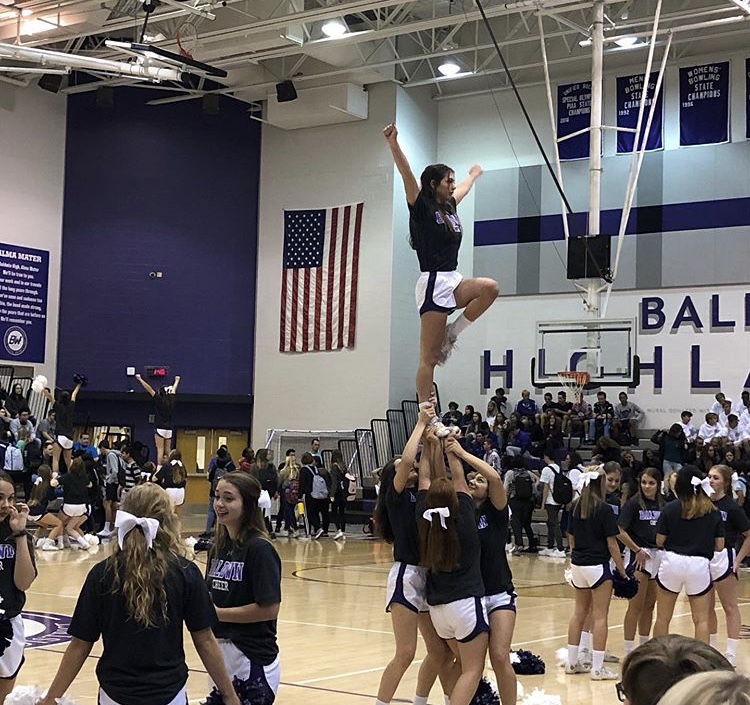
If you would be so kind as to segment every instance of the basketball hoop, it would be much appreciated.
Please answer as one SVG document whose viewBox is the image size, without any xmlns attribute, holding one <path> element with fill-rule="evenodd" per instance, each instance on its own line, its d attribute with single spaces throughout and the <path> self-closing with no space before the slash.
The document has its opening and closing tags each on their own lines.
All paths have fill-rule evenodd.
<svg viewBox="0 0 750 705">
<path fill-rule="evenodd" d="M 184 21 L 177 29 L 175 39 L 181 56 L 188 58 L 193 58 L 193 53 L 197 45 L 197 28 L 189 21 Z"/>
<path fill-rule="evenodd" d="M 590 373 L 582 371 L 572 371 L 566 370 L 557 372 L 558 378 L 562 386 L 564 386 L 577 402 L 583 399 L 583 392 L 586 386 L 590 381 Z"/>
</svg>

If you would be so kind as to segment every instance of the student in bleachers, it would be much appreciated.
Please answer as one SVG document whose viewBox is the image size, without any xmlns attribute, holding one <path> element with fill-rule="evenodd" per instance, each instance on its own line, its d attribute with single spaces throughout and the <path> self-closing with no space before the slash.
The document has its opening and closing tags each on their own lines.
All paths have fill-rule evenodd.
<svg viewBox="0 0 750 705">
<path fill-rule="evenodd" d="M 12 388 L 11 392 L 5 401 L 5 408 L 11 418 L 16 418 L 22 410 L 29 410 L 27 395 L 23 392 L 23 388 L 21 384 L 15 383 Z"/>
<path fill-rule="evenodd" d="M 658 431 L 651 437 L 651 441 L 659 446 L 660 459 L 664 478 L 668 477 L 670 473 L 678 471 L 687 462 L 688 444 L 681 425 L 676 423 L 671 425 L 668 431 L 662 430 Z"/>
<path fill-rule="evenodd" d="M 726 399 L 724 392 L 717 392 L 715 395 L 715 400 L 709 408 L 709 412 L 714 414 L 719 415 L 723 409 L 723 403 Z"/>
<path fill-rule="evenodd" d="M 465 410 L 459 425 L 462 431 L 462 433 L 465 437 L 466 430 L 473 421 L 474 417 L 475 410 L 473 405 L 466 405 Z"/>
<path fill-rule="evenodd" d="M 545 392 L 543 398 L 543 403 L 537 417 L 537 422 L 540 426 L 544 427 L 549 416 L 554 414 L 555 403 L 552 394 L 549 392 Z"/>
<path fill-rule="evenodd" d="M 515 410 L 521 418 L 527 418 L 534 419 L 538 411 L 536 401 L 530 397 L 530 391 L 524 388 L 521 393 L 521 399 L 516 403 Z"/>
<path fill-rule="evenodd" d="M 612 405 L 607 399 L 606 392 L 600 390 L 597 394 L 597 400 L 594 405 L 592 411 L 592 417 L 589 422 L 588 435 L 587 440 L 590 442 L 596 442 L 603 436 L 610 436 L 610 429 L 614 415 L 614 410 Z"/>
<path fill-rule="evenodd" d="M 692 419 L 693 415 L 691 411 L 686 410 L 681 413 L 681 419 L 680 424 L 688 444 L 695 444 L 698 435 L 698 431 L 692 423 Z"/>
<path fill-rule="evenodd" d="M 642 422 L 644 417 L 644 413 L 638 405 L 630 401 L 626 392 L 620 392 L 618 396 L 619 403 L 613 406 L 612 435 L 623 445 L 630 445 L 637 442 L 637 431 Z"/>
<path fill-rule="evenodd" d="M 557 400 L 551 412 L 556 416 L 560 426 L 561 432 L 564 436 L 570 434 L 570 420 L 573 403 L 567 399 L 567 394 L 564 390 L 557 393 Z"/>
<path fill-rule="evenodd" d="M 570 410 L 570 435 L 584 440 L 586 436 L 589 422 L 592 416 L 592 408 L 590 404 L 584 400 L 582 394 L 577 397 Z"/>
<path fill-rule="evenodd" d="M 712 443 L 715 445 L 721 445 L 722 428 L 719 422 L 719 417 L 717 413 L 709 412 L 705 416 L 705 421 L 698 430 L 697 443 L 699 447 Z"/>
<path fill-rule="evenodd" d="M 445 642 L 438 637 L 430 619 L 426 597 L 427 569 L 421 566 L 416 513 L 417 487 L 417 455 L 421 439 L 434 413 L 421 408 L 417 422 L 400 457 L 386 464 L 381 473 L 381 484 L 374 515 L 376 531 L 392 546 L 394 563 L 388 575 L 385 608 L 391 615 L 396 650 L 394 656 L 383 671 L 378 689 L 376 705 L 386 705 L 390 703 L 403 676 L 415 657 L 418 632 L 421 634 L 427 648 L 427 655 L 420 666 L 417 682 L 415 702 L 424 703 L 441 668 L 445 668 L 450 658 L 450 652 Z"/>
<path fill-rule="evenodd" d="M 448 403 L 448 411 L 442 416 L 442 423 L 446 426 L 452 426 L 461 427 L 463 416 L 459 410 L 459 406 L 454 400 Z"/>
</svg>

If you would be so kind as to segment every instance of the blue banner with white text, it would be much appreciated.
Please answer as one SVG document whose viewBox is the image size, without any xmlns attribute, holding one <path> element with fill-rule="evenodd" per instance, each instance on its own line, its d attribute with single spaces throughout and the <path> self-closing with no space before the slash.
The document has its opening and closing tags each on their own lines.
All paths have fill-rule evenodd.
<svg viewBox="0 0 750 705">
<path fill-rule="evenodd" d="M 0 242 L 0 337 L 2 344 L 0 351 L 0 359 L 16 361 L 44 363 L 45 359 L 46 326 L 48 285 L 49 252 Z"/>
<path fill-rule="evenodd" d="M 729 93 L 730 65 L 729 61 L 681 68 L 679 74 L 680 96 L 680 146 L 724 143 L 729 141 Z"/>
<path fill-rule="evenodd" d="M 558 86 L 557 105 L 557 139 L 570 135 L 590 127 L 591 113 L 591 82 L 581 82 Z M 590 133 L 586 131 L 574 137 L 558 142 L 559 155 L 561 160 L 585 159 L 589 157 L 590 149 Z"/>
<path fill-rule="evenodd" d="M 640 103 L 644 87 L 644 73 L 628 76 L 618 77 L 616 81 L 617 127 L 635 129 L 637 125 Z M 663 85 L 657 97 L 651 124 L 646 142 L 646 151 L 663 149 L 662 133 L 663 119 Z M 651 72 L 637 145 L 638 149 L 642 148 L 649 114 L 652 108 L 658 74 Z M 617 132 L 617 153 L 629 153 L 633 151 L 635 132 Z"/>
</svg>

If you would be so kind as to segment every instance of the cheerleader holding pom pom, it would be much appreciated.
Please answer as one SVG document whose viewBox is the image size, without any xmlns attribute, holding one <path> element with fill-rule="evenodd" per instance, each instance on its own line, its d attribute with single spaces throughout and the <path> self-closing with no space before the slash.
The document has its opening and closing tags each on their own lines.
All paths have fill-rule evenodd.
<svg viewBox="0 0 750 705">
<path fill-rule="evenodd" d="M 179 524 L 166 491 L 150 483 L 135 487 L 128 494 L 116 518 L 117 540 L 112 555 L 92 568 L 83 584 L 68 631 L 72 638 L 46 696 L 39 700 L 39 705 L 54 705 L 65 693 L 78 674 L 96 642 L 103 638 L 103 653 L 95 668 L 100 687 L 98 698 L 99 705 L 184 705 L 187 699 L 186 684 L 188 674 L 183 645 L 183 624 L 187 627 L 199 656 L 211 678 L 216 682 L 226 705 L 241 705 L 230 680 L 211 629 L 218 621 L 208 591 L 198 568 L 184 556 L 186 550 L 179 537 Z"/>
</svg>

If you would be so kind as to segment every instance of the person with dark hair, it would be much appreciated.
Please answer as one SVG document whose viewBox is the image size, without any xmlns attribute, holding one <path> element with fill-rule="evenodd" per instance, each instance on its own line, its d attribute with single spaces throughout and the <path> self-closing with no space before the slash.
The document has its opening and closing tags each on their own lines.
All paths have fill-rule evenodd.
<svg viewBox="0 0 750 705">
<path fill-rule="evenodd" d="M 48 388 L 44 388 L 41 393 L 52 406 L 55 413 L 55 444 L 53 448 L 52 467 L 53 473 L 59 473 L 59 462 L 62 454 L 67 472 L 71 466 L 74 431 L 74 421 L 73 416 L 75 405 L 82 383 L 78 382 L 72 392 L 65 390 L 58 390 L 56 399 Z"/>
<path fill-rule="evenodd" d="M 390 703 L 402 678 L 414 659 L 419 631 L 427 648 L 427 655 L 420 666 L 417 682 L 415 702 L 425 702 L 439 672 L 445 669 L 452 658 L 446 644 L 438 636 L 431 621 L 425 596 L 427 569 L 421 565 L 416 514 L 417 486 L 417 454 L 420 441 L 433 416 L 429 410 L 421 409 L 415 426 L 400 458 L 387 462 L 380 475 L 381 484 L 374 512 L 374 522 L 377 533 L 393 547 L 393 563 L 387 581 L 385 609 L 390 613 L 395 642 L 395 654 L 384 670 L 378 687 L 376 705 L 386 705 Z M 444 689 L 450 691 L 449 682 L 441 675 Z"/>
<path fill-rule="evenodd" d="M 656 526 L 665 500 L 660 492 L 661 478 L 659 471 L 655 468 L 645 468 L 641 474 L 639 480 L 639 489 L 624 505 L 617 520 L 620 530 L 620 540 L 626 545 L 625 562 L 628 569 L 633 571 L 639 583 L 638 592 L 628 603 L 628 607 L 624 619 L 624 646 L 626 655 L 634 650 L 636 630 L 641 644 L 648 640 L 650 634 L 656 597 L 656 578 L 663 551 L 656 545 Z"/>
<path fill-rule="evenodd" d="M 479 165 L 472 166 L 466 179 L 457 185 L 453 170 L 443 164 L 427 165 L 418 182 L 398 142 L 398 131 L 395 124 L 390 124 L 382 130 L 402 179 L 410 214 L 410 243 L 417 253 L 421 272 L 415 291 L 421 322 L 420 359 L 416 377 L 417 396 L 420 403 L 428 402 L 433 392 L 433 374 L 436 365 L 445 363 L 452 351 L 460 334 L 497 300 L 499 285 L 492 279 L 484 278 L 464 279 L 457 271 L 459 250 L 462 238 L 462 227 L 456 211 L 458 205 L 469 192 L 482 171 Z M 448 324 L 447 317 L 457 309 L 465 309 L 455 320 Z"/>
<path fill-rule="evenodd" d="M 154 440 L 156 453 L 155 462 L 160 465 L 165 461 L 171 449 L 171 440 L 173 435 L 172 418 L 176 395 L 181 379 L 179 375 L 175 376 L 173 383 L 169 386 L 161 386 L 156 390 L 137 373 L 134 378 L 139 382 L 154 401 Z"/>
<path fill-rule="evenodd" d="M 50 688 L 38 705 L 53 705 L 61 700 L 99 639 L 103 638 L 103 651 L 97 661 L 96 672 L 99 685 L 98 702 L 123 705 L 166 704 L 187 701 L 186 685 L 188 674 L 183 645 L 183 624 L 188 630 L 197 652 L 210 677 L 217 683 L 226 705 L 240 705 L 211 629 L 216 623 L 216 614 L 203 579 L 195 564 L 185 557 L 186 549 L 180 538 L 179 521 L 164 490 L 149 482 L 130 491 L 117 518 L 118 538 L 111 555 L 90 570 L 79 595 L 69 629 L 71 639 Z"/>
<path fill-rule="evenodd" d="M 217 521 L 216 542 L 209 555 L 206 578 L 219 622 L 214 628 L 229 676 L 242 680 L 262 678 L 269 703 L 274 701 L 280 682 L 280 662 L 277 638 L 277 622 L 281 600 L 281 560 L 273 545 L 268 539 L 262 511 L 258 504 L 262 486 L 253 476 L 238 472 L 231 472 L 222 476 L 217 483 L 214 502 Z"/>
<path fill-rule="evenodd" d="M 5 401 L 5 408 L 11 418 L 16 418 L 21 411 L 29 409 L 27 394 L 23 392 L 23 388 L 21 384 L 15 383 L 12 388 L 11 392 Z"/>
<path fill-rule="evenodd" d="M 334 540 L 345 539 L 346 521 L 345 516 L 349 485 L 349 478 L 354 479 L 344 462 L 343 455 L 340 450 L 336 449 L 331 454 L 331 465 L 330 469 L 332 492 L 332 506 L 331 511 L 333 521 L 338 531 L 334 536 Z"/>
<path fill-rule="evenodd" d="M 454 400 L 448 403 L 448 411 L 442 416 L 442 423 L 446 426 L 455 426 L 460 427 L 462 422 L 463 416 L 459 410 L 459 406 Z"/>
<path fill-rule="evenodd" d="M 29 509 L 27 505 L 16 501 L 15 488 L 11 478 L 6 472 L 0 470 L 0 597 L 5 623 L 3 627 L 3 638 L 5 647 L 0 657 L 0 703 L 4 702 L 6 697 L 13 689 L 16 678 L 24 662 L 25 632 L 21 613 L 26 600 L 26 592 L 31 586 L 37 575 L 32 537 L 27 531 Z"/>
<path fill-rule="evenodd" d="M 216 450 L 216 455 L 209 465 L 208 478 L 211 487 L 208 506 L 206 528 L 199 538 L 208 538 L 212 535 L 216 517 L 214 509 L 214 498 L 217 485 L 219 480 L 226 474 L 237 470 L 225 444 L 221 446 Z"/>
<path fill-rule="evenodd" d="M 634 650 L 624 659 L 621 680 L 617 685 L 618 699 L 628 705 L 657 705 L 661 697 L 675 684 L 693 674 L 708 671 L 733 671 L 732 665 L 716 650 L 705 643 L 689 637 L 675 634 L 656 636 Z"/>
<path fill-rule="evenodd" d="M 302 466 L 300 472 L 300 493 L 302 497 L 305 509 L 304 515 L 307 535 L 314 539 L 320 539 L 327 531 L 329 516 L 330 481 L 330 474 L 315 463 L 316 459 L 310 452 L 306 452 L 302 455 L 301 462 Z"/>
<path fill-rule="evenodd" d="M 657 616 L 653 632 L 655 636 L 667 634 L 678 595 L 684 589 L 688 597 L 695 630 L 695 637 L 707 643 L 710 637 L 710 613 L 712 579 L 710 569 L 710 562 L 716 552 L 723 552 L 725 531 L 720 513 L 709 499 L 714 490 L 696 467 L 687 465 L 677 472 L 674 488 L 677 500 L 669 503 L 663 508 L 657 523 L 656 544 L 665 549 L 657 574 Z"/>
<path fill-rule="evenodd" d="M 659 453 L 664 479 L 666 479 L 670 473 L 678 471 L 685 463 L 687 459 L 688 448 L 688 444 L 681 424 L 677 423 L 671 425 L 668 431 L 662 430 L 656 432 L 651 438 L 651 442 L 656 443 L 659 447 Z"/>
<path fill-rule="evenodd" d="M 181 508 L 185 500 L 185 492 L 187 481 L 187 470 L 182 460 L 182 454 L 180 450 L 176 448 L 170 452 L 166 462 L 159 468 L 153 480 L 166 491 L 178 517 L 180 514 Z"/>
<path fill-rule="evenodd" d="M 538 476 L 526 468 L 523 458 L 516 456 L 511 456 L 506 459 L 507 469 L 504 479 L 504 483 L 511 512 L 511 524 L 514 541 L 513 555 L 518 555 L 522 553 L 538 553 L 538 541 L 532 526 L 532 520 L 535 501 L 534 489 L 539 481 Z M 525 531 L 528 541 L 528 547 L 524 549 L 523 536 Z"/>
<path fill-rule="evenodd" d="M 252 468 L 255 461 L 255 452 L 250 446 L 244 448 L 241 454 L 241 458 L 237 469 L 242 472 L 248 473 L 248 474 L 252 472 Z"/>
<path fill-rule="evenodd" d="M 443 448 L 432 430 L 428 430 L 425 438 L 427 445 L 420 460 L 416 514 L 418 519 L 422 565 L 427 568 L 426 597 L 432 622 L 439 637 L 447 641 L 460 665 L 460 674 L 449 693 L 451 705 L 470 705 L 483 672 L 488 643 L 489 624 L 483 599 L 485 592 L 481 569 L 481 551 L 475 504 L 466 482 L 462 464 L 468 455 L 453 434 L 445 443 L 451 478 L 446 477 Z"/>
<path fill-rule="evenodd" d="M 589 420 L 588 425 L 588 435 L 587 439 L 591 442 L 596 442 L 603 436 L 609 437 L 610 433 L 610 429 L 614 415 L 614 409 L 611 403 L 607 399 L 606 391 L 597 391 L 597 400 L 594 405 L 592 411 L 592 416 Z"/>
<path fill-rule="evenodd" d="M 272 451 L 267 448 L 261 448 L 256 452 L 255 459 L 255 463 L 251 471 L 251 475 L 255 477 L 261 484 L 261 488 L 267 492 L 271 501 L 278 497 L 279 483 L 278 472 L 270 458 Z M 275 539 L 276 535 L 272 528 L 270 509 L 263 514 L 267 530 L 270 538 Z"/>
<path fill-rule="evenodd" d="M 72 461 L 68 472 L 60 476 L 60 485 L 63 490 L 64 502 L 59 517 L 63 524 L 65 534 L 78 544 L 81 549 L 88 550 L 89 544 L 84 535 L 79 529 L 87 519 L 91 511 L 89 501 L 89 489 L 91 485 L 83 459 L 79 457 Z"/>
</svg>

